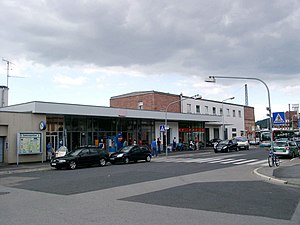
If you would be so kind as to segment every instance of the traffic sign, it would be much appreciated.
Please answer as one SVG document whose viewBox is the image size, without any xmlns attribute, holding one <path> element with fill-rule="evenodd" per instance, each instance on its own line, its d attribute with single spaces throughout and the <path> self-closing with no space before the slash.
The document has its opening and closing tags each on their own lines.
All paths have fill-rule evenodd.
<svg viewBox="0 0 300 225">
<path fill-rule="evenodd" d="M 273 118 L 273 123 L 274 125 L 278 125 L 285 124 L 286 123 L 285 116 L 284 112 L 274 112 L 273 114 L 272 112 Z"/>
<path fill-rule="evenodd" d="M 160 132 L 165 132 L 165 125 L 160 125 Z"/>
</svg>

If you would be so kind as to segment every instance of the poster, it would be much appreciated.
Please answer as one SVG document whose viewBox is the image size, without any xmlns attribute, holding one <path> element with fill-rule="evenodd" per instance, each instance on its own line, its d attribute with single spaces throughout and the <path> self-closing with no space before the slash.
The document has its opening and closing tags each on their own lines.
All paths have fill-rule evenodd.
<svg viewBox="0 0 300 225">
<path fill-rule="evenodd" d="M 41 154 L 42 152 L 42 133 L 36 132 L 22 132 L 18 133 L 18 141 L 17 139 L 18 147 L 18 154 Z"/>
</svg>

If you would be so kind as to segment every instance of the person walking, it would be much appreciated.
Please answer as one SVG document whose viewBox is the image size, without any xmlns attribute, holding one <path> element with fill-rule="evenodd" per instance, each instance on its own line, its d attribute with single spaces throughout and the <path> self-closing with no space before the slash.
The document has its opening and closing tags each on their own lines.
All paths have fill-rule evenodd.
<svg viewBox="0 0 300 225">
<path fill-rule="evenodd" d="M 175 151 L 176 151 L 177 144 L 176 137 L 174 137 L 172 146 L 172 150 Z"/>
<path fill-rule="evenodd" d="M 157 158 L 158 154 L 157 152 L 157 148 L 156 144 L 157 146 L 156 139 L 154 138 L 151 145 L 152 151 L 152 157 L 154 157 L 154 154 Z"/>
<path fill-rule="evenodd" d="M 158 154 L 161 154 L 161 143 L 160 138 L 157 138 L 157 146 Z"/>
<path fill-rule="evenodd" d="M 47 147 L 46 145 L 47 153 L 47 160 L 49 160 L 50 162 L 52 155 L 52 146 L 51 142 L 48 142 Z"/>
</svg>

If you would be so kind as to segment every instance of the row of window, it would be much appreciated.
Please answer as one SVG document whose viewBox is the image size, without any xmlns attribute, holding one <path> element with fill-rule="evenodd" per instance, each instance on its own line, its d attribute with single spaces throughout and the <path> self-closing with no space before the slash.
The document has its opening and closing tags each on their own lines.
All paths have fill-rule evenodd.
<svg viewBox="0 0 300 225">
<path fill-rule="evenodd" d="M 191 106 L 191 104 L 187 104 L 187 113 L 192 113 Z M 217 109 L 216 107 L 212 107 L 212 113 L 213 115 L 217 115 Z M 204 109 L 205 110 L 204 114 L 209 114 L 209 106 L 205 106 Z M 196 105 L 196 113 L 201 113 L 200 109 L 200 105 Z M 230 111 L 230 110 L 228 107 L 226 110 L 226 116 L 231 116 Z M 232 117 L 236 117 L 237 115 L 236 116 L 236 111 L 234 108 L 232 111 Z M 242 117 L 242 113 L 241 110 L 238 110 L 238 117 L 240 118 Z M 220 108 L 219 111 L 219 115 L 223 115 L 223 108 Z"/>
</svg>

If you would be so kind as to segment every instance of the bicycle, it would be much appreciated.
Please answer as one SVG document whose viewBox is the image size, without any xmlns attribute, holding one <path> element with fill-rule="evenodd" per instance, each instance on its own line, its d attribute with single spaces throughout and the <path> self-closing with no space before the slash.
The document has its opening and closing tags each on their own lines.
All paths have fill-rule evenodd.
<svg viewBox="0 0 300 225">
<path fill-rule="evenodd" d="M 271 149 L 269 152 L 268 161 L 269 167 L 273 167 L 275 165 L 277 167 L 279 167 L 280 163 L 279 157 L 275 154 L 274 155 L 274 151 Z"/>
</svg>

